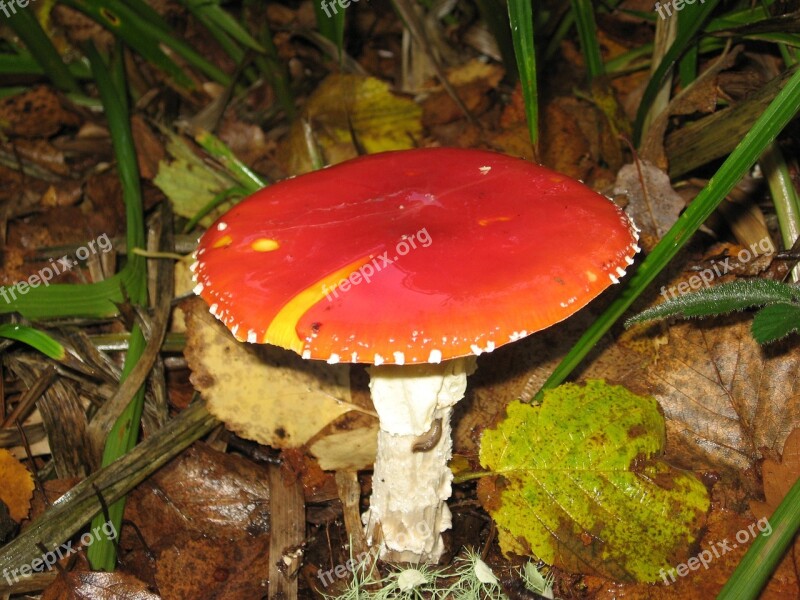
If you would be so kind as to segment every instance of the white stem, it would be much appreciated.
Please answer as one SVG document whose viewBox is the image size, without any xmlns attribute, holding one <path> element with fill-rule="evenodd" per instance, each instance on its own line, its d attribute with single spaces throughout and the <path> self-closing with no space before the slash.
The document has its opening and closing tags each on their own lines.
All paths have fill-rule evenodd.
<svg viewBox="0 0 800 600">
<path fill-rule="evenodd" d="M 451 515 L 445 501 L 450 497 L 452 474 L 447 465 L 452 453 L 450 419 L 453 405 L 465 395 L 467 376 L 475 369 L 475 357 L 466 357 L 435 365 L 389 365 L 370 368 L 372 399 L 380 418 L 377 457 L 375 461 L 370 508 L 362 517 L 370 545 L 381 543 L 381 559 L 399 562 L 437 562 L 443 550 L 441 532 L 451 527 Z M 435 444 L 427 444 L 418 438 L 431 430 L 435 422 L 440 423 L 441 435 Z M 414 451 L 415 444 L 425 450 Z"/>
</svg>

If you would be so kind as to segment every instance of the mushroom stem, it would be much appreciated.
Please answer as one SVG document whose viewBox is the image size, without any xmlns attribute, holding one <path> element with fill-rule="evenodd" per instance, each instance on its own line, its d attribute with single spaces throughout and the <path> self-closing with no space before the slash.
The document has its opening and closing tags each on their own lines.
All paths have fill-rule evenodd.
<svg viewBox="0 0 800 600">
<path fill-rule="evenodd" d="M 452 453 L 450 419 L 453 405 L 462 398 L 466 389 L 467 376 L 475 370 L 475 357 L 464 357 L 436 364 L 402 366 L 397 364 L 369 368 L 372 398 L 380 420 L 377 457 L 375 461 L 370 508 L 362 517 L 366 527 L 367 539 L 371 545 L 380 544 L 382 559 L 397 562 L 437 562 L 443 551 L 441 532 L 451 527 L 451 515 L 445 501 L 450 497 L 452 474 L 447 465 Z M 438 440 L 419 451 L 419 436 L 426 434 L 439 419 L 442 432 Z"/>
</svg>

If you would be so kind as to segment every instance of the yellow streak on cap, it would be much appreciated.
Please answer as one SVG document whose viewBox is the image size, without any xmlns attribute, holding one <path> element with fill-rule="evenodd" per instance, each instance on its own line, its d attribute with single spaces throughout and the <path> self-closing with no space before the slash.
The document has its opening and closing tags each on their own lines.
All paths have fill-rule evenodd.
<svg viewBox="0 0 800 600">
<path fill-rule="evenodd" d="M 276 240 L 267 238 L 260 238 L 251 243 L 251 247 L 254 251 L 261 252 L 270 252 L 275 250 L 279 248 L 280 244 Z"/>
<path fill-rule="evenodd" d="M 268 343 L 292 350 L 301 354 L 306 343 L 297 336 L 296 327 L 302 317 L 309 309 L 322 300 L 329 294 L 333 294 L 341 281 L 373 259 L 373 255 L 368 255 L 358 259 L 336 271 L 329 274 L 297 294 L 283 306 L 270 323 L 264 335 L 263 342 Z"/>
<path fill-rule="evenodd" d="M 216 249 L 226 247 L 230 245 L 233 241 L 230 235 L 225 235 L 217 240 L 212 247 Z"/>
</svg>

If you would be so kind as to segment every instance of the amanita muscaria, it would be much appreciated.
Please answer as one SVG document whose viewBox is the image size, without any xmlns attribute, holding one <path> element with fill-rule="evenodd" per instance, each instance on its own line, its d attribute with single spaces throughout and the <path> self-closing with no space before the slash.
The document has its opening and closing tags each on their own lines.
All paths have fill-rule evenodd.
<svg viewBox="0 0 800 600">
<path fill-rule="evenodd" d="M 449 421 L 453 406 L 463 395 L 477 356 L 566 319 L 623 276 L 638 250 L 636 228 L 612 202 L 577 181 L 529 162 L 492 152 L 466 149 L 432 148 L 370 155 L 284 181 L 257 192 L 222 216 L 201 238 L 193 268 L 197 292 L 240 341 L 275 344 L 309 359 L 369 364 L 371 395 L 381 423 L 369 511 L 364 516 L 369 541 L 382 543 L 382 558 L 399 561 L 437 561 L 442 551 L 441 532 L 450 527 L 450 513 L 445 501 L 450 497 L 452 475 L 447 466 L 452 446 Z"/>
</svg>

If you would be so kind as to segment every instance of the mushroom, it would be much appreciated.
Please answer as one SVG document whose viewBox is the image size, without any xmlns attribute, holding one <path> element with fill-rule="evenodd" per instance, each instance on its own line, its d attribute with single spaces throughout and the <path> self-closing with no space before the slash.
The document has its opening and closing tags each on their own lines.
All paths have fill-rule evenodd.
<svg viewBox="0 0 800 600">
<path fill-rule="evenodd" d="M 368 541 L 380 545 L 383 560 L 436 563 L 444 549 L 440 533 L 452 525 L 446 501 L 451 493 L 452 474 L 447 465 L 452 449 L 450 418 L 455 403 L 463 396 L 477 356 L 566 319 L 623 276 L 637 250 L 637 230 L 617 206 L 579 182 L 523 160 L 488 151 L 445 148 L 385 152 L 359 158 L 267 187 L 226 212 L 201 238 L 193 267 L 196 291 L 239 340 L 281 346 L 309 359 L 369 364 L 371 397 L 381 422 L 369 510 L 363 515 Z"/>
</svg>

